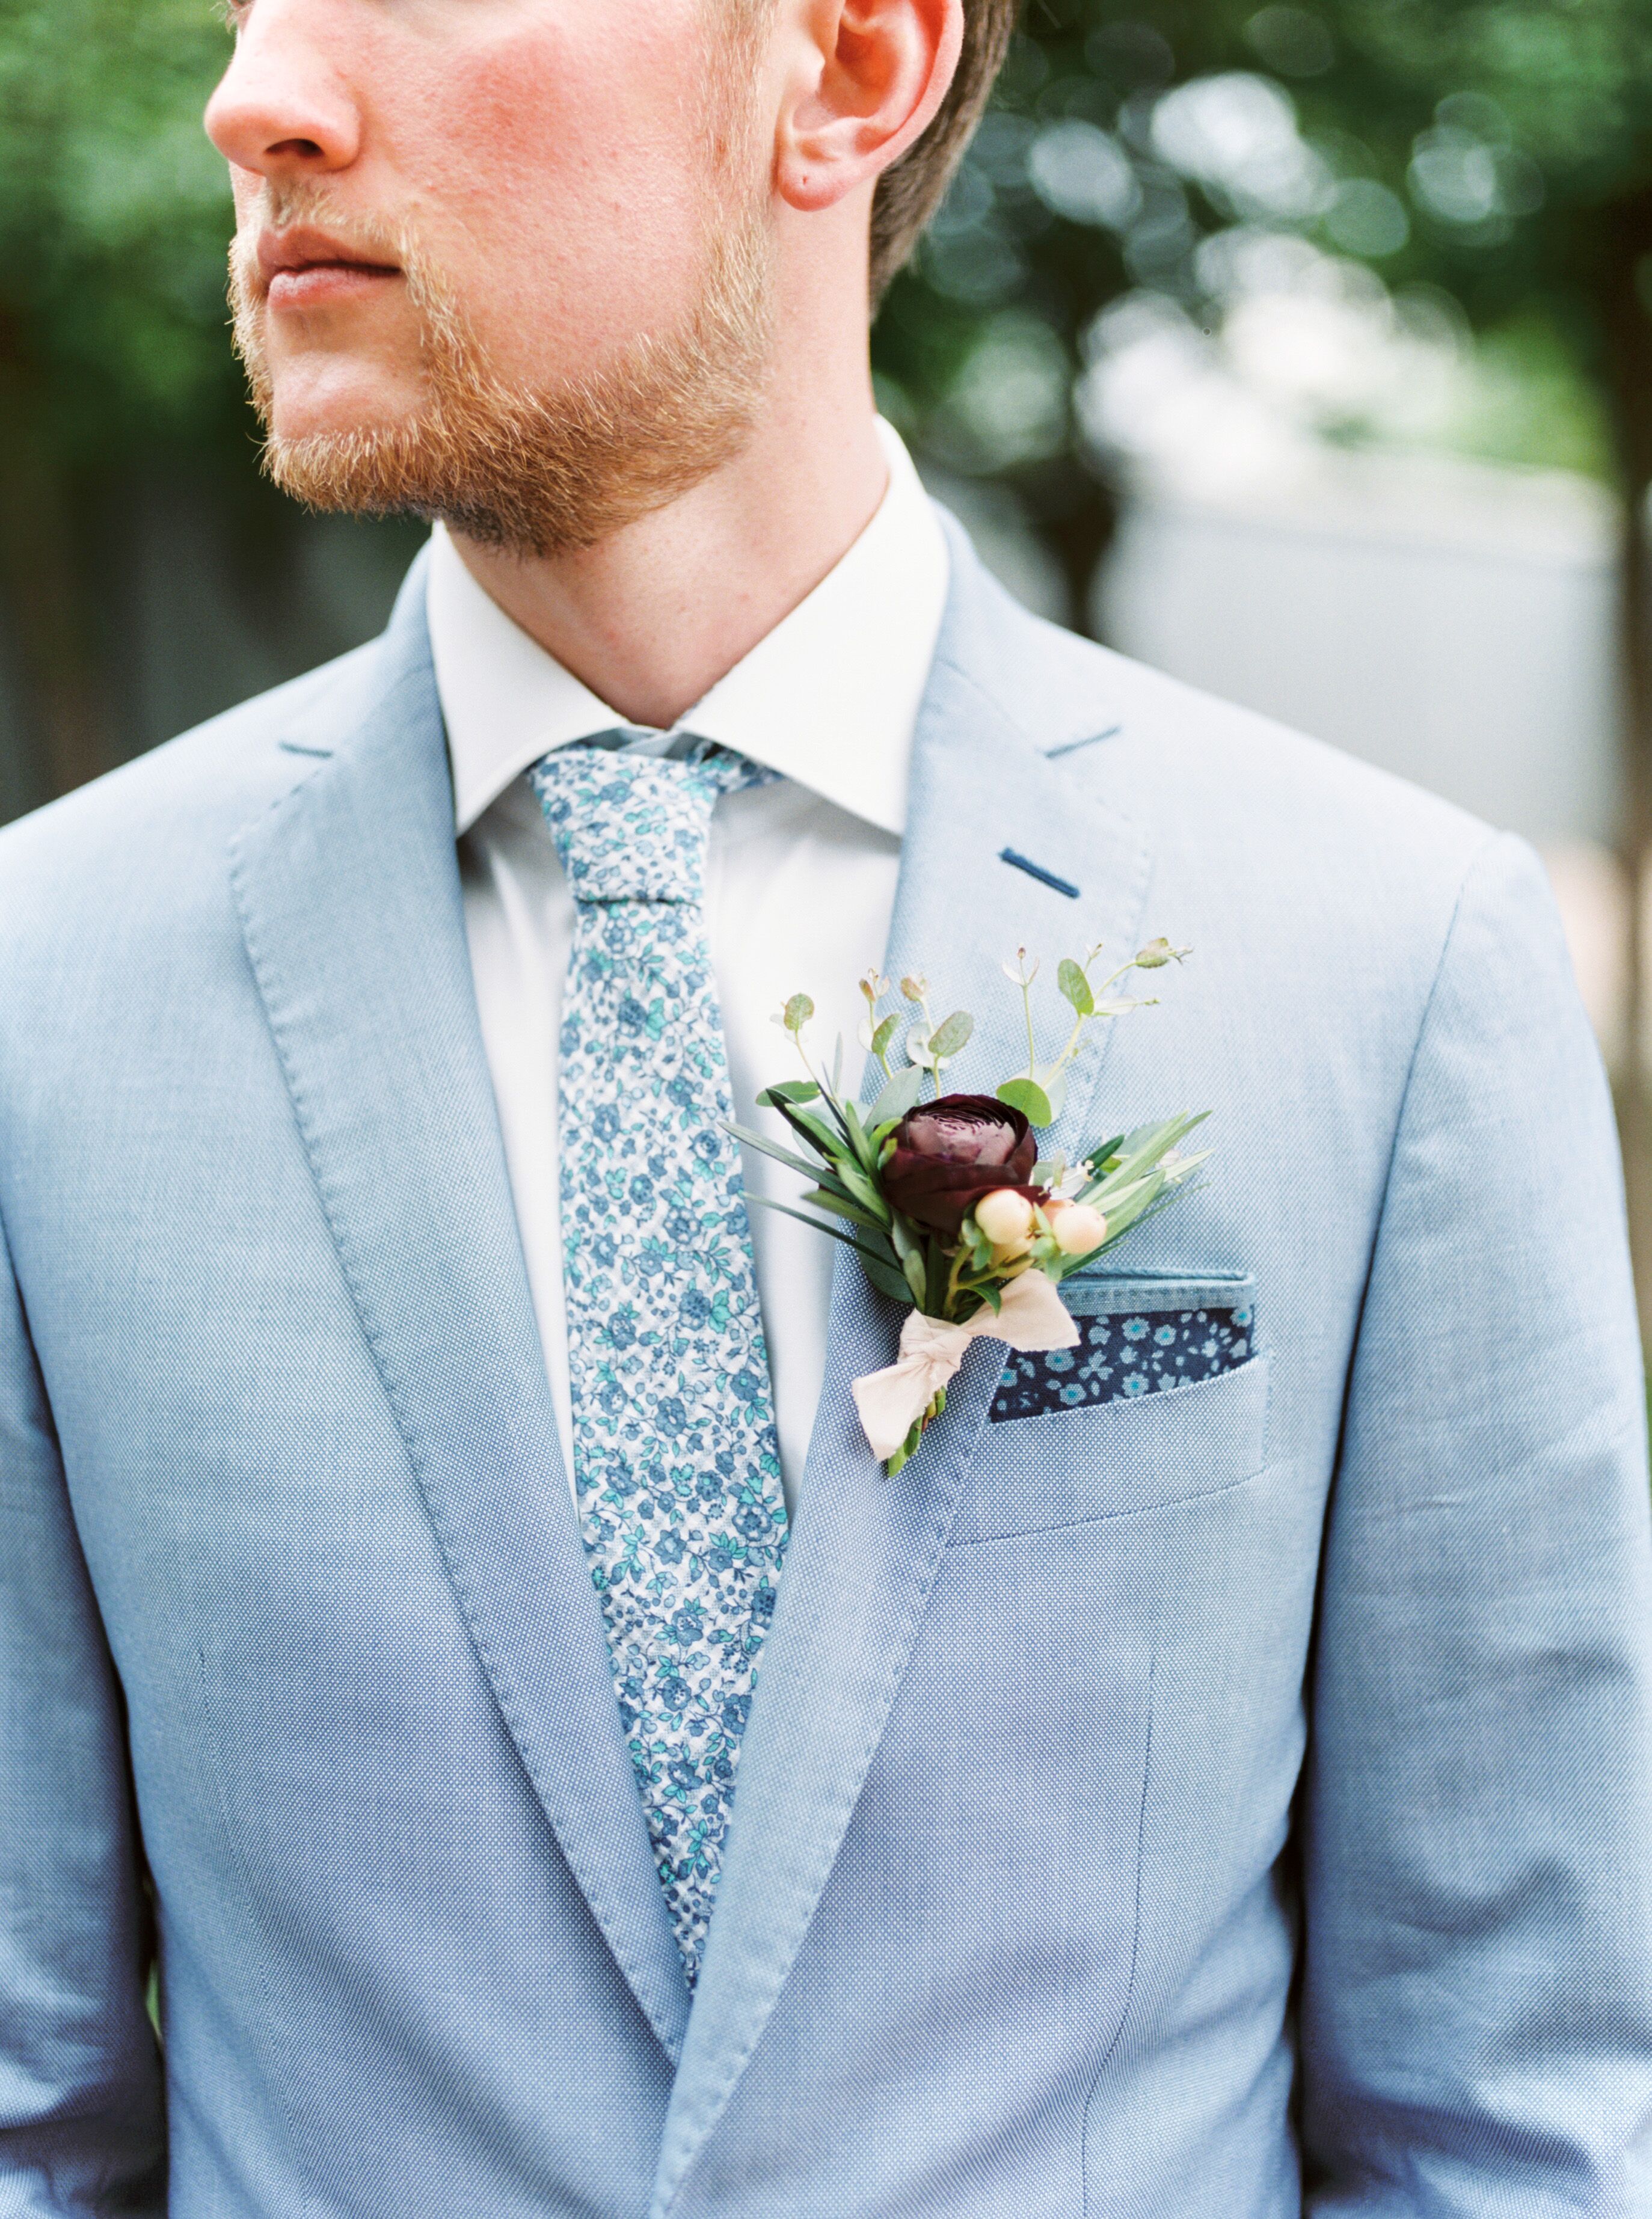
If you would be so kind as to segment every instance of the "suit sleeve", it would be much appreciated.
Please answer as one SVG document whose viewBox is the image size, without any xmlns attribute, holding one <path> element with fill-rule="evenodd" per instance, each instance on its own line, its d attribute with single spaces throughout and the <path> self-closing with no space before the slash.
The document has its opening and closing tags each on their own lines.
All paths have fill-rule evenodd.
<svg viewBox="0 0 1652 2219">
<path fill-rule="evenodd" d="M 1326 1538 L 1303 1810 L 1302 2139 L 1307 2208 L 1318 2219 L 1536 2219 L 1652 2213 L 1652 1571 L 1643 1392 L 1611 1103 L 1539 864 L 1520 842 L 1500 837 L 1482 848 L 1463 891 L 1419 1037 L 1399 1124 L 1354 1363 Z"/>
<path fill-rule="evenodd" d="M 144 1912 L 118 1688 L 69 1509 L 57 1443 L 10 1265 L 0 1237 L 0 2219 L 91 2219 L 91 2215 L 161 2215 L 166 2205 L 159 2056 L 143 2002 Z"/>
</svg>

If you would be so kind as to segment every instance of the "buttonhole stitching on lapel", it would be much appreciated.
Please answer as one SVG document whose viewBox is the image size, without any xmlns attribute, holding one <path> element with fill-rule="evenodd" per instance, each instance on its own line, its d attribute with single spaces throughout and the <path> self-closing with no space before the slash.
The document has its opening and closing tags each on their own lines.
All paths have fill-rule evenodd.
<svg viewBox="0 0 1652 2219">
<path fill-rule="evenodd" d="M 1122 724 L 1116 724 L 1084 737 L 1065 743 L 1043 751 L 1046 760 L 1056 760 L 1116 736 L 1122 730 Z"/>
<path fill-rule="evenodd" d="M 333 752 L 331 749 L 309 746 L 283 738 L 276 743 L 280 750 L 294 755 L 320 759 L 330 759 Z"/>
<path fill-rule="evenodd" d="M 1075 900 L 1080 898 L 1080 888 L 1015 851 L 1007 847 L 1000 851 L 999 860 L 1016 868 L 1063 896 Z"/>
</svg>

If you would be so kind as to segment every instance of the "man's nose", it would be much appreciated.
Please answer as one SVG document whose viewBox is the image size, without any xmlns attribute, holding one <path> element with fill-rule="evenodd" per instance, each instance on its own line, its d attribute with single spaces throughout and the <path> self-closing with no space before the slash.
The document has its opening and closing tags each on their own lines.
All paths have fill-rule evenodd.
<svg viewBox="0 0 1652 2219">
<path fill-rule="evenodd" d="M 361 151 L 362 121 L 359 109 L 338 67 L 337 40 L 353 10 L 332 0 L 257 0 L 241 22 L 233 56 L 205 112 L 205 127 L 214 146 L 235 168 L 273 178 L 332 173 L 348 168 Z"/>
</svg>

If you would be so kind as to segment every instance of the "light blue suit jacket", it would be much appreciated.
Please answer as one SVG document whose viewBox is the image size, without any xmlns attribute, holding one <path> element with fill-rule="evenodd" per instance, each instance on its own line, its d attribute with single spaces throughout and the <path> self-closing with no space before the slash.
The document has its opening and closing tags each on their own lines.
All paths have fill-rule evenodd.
<svg viewBox="0 0 1652 2219">
<path fill-rule="evenodd" d="M 849 1268 L 836 1284 L 828 1377 L 753 1719 L 705 1975 L 691 2012 L 618 1725 L 602 1628 L 562 1471 L 467 964 L 445 754 L 416 573 L 383 641 L 182 739 L 6 832 L 0 854 L 0 2179 L 4 2219 L 166 2211 L 197 2219 L 1286 2219 L 1652 2212 L 1652 1619 L 1642 1394 L 1609 1100 L 1532 855 L 1440 803 L 1029 618 L 958 543 L 952 601 L 922 714 L 891 955 L 982 1019 L 957 1084 L 988 1083 L 1018 1057 L 999 959 L 1168 935 L 1197 951 L 1157 1009 L 1086 1051 L 1065 1122 L 1069 1138 L 1208 1107 L 1208 1181 L 1108 1265 L 1251 1279 L 1261 1353 L 1203 1384 L 1002 1425 L 984 1422 L 1000 1352 L 978 1345 L 921 1459 L 889 1483 L 859 1437 L 847 1383 L 889 1358 L 897 1318 Z M 150 1903 L 158 1931 L 165 2067 L 143 2008 Z M 1005 864 L 1009 848 L 1077 893 Z"/>
</svg>

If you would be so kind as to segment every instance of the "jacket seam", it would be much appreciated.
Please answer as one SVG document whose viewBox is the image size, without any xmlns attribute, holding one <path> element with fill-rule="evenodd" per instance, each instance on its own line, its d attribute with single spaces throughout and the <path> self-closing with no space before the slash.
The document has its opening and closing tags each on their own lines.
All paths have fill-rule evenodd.
<svg viewBox="0 0 1652 2219">
<path fill-rule="evenodd" d="M 1353 1337 L 1352 1348 L 1357 1349 L 1382 1234 L 1390 1201 L 1394 1176 L 1413 1083 L 1432 1014 L 1462 917 L 1471 880 L 1487 856 L 1509 836 L 1494 830 L 1481 842 L 1469 860 L 1460 880 L 1419 1016 L 1395 1111 L 1371 1244 L 1361 1291 L 1360 1313 Z"/>
</svg>

